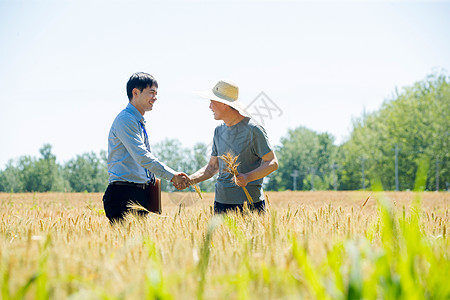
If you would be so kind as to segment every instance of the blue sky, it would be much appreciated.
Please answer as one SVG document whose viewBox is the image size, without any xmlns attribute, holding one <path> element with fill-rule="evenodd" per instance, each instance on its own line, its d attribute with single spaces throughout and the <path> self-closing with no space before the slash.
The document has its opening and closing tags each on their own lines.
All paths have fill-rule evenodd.
<svg viewBox="0 0 450 300">
<path fill-rule="evenodd" d="M 248 105 L 263 91 L 281 111 L 261 120 L 273 144 L 277 145 L 289 129 L 305 126 L 318 132 L 329 132 L 336 137 L 336 143 L 343 142 L 350 133 L 352 118 L 361 116 L 364 109 L 369 112 L 379 109 L 384 100 L 391 99 L 395 89 L 410 85 L 432 73 L 450 69 L 450 1 L 345 1 L 131 1 L 0 1 L 0 169 L 11 159 L 24 155 L 38 156 L 43 143 L 50 143 L 59 161 L 63 162 L 85 152 L 107 150 L 107 135 L 113 119 L 127 104 L 125 84 L 132 72 L 144 71 L 154 75 L 159 83 L 159 97 L 152 112 L 145 114 L 152 145 L 169 137 L 180 140 L 184 147 L 191 147 L 197 142 L 210 143 L 216 125 L 206 101 L 195 96 L 192 91 L 209 89 L 220 79 L 231 79 L 240 86 L 240 100 Z"/>
</svg>

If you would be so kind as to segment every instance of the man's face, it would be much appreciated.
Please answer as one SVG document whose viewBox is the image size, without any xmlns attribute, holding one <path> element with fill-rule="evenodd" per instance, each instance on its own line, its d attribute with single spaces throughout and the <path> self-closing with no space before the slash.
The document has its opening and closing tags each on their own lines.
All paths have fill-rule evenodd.
<svg viewBox="0 0 450 300">
<path fill-rule="evenodd" d="M 157 100 L 157 88 L 154 86 L 143 89 L 141 92 L 138 88 L 133 89 L 133 97 L 135 101 L 136 107 L 141 113 L 149 111 L 151 111 L 153 107 L 154 102 Z"/>
<path fill-rule="evenodd" d="M 216 120 L 223 120 L 224 114 L 226 113 L 227 105 L 218 101 L 210 100 L 210 104 L 209 108 L 213 111 L 215 121 Z"/>
</svg>

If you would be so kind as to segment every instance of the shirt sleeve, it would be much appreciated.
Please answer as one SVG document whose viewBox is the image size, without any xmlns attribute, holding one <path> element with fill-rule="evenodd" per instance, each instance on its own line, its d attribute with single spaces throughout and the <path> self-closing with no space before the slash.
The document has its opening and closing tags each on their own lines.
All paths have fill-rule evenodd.
<svg viewBox="0 0 450 300">
<path fill-rule="evenodd" d="M 211 156 L 218 156 L 217 143 L 217 134 L 218 128 L 216 128 L 214 132 L 214 134 L 212 148 Z"/>
<path fill-rule="evenodd" d="M 170 181 L 176 173 L 175 171 L 157 159 L 147 148 L 140 130 L 139 124 L 135 120 L 128 118 L 121 118 L 118 125 L 115 129 L 115 133 L 135 161 L 144 168 L 155 174 L 155 176 L 162 178 L 168 181 Z"/>
<path fill-rule="evenodd" d="M 252 152 L 257 156 L 261 158 L 265 155 L 272 151 L 273 151 L 273 149 L 268 139 L 266 132 L 263 127 L 259 125 L 255 125 L 252 129 Z"/>
</svg>

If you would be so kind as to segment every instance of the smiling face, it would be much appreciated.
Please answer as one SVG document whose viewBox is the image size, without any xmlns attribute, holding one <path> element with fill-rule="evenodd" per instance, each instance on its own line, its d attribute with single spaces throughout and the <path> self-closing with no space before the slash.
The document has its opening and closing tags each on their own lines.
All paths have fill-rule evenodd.
<svg viewBox="0 0 450 300">
<path fill-rule="evenodd" d="M 228 105 L 225 104 L 217 101 L 211 100 L 210 99 L 210 104 L 209 108 L 213 111 L 215 121 L 216 120 L 223 120 L 224 117 L 227 111 Z"/>
<path fill-rule="evenodd" d="M 132 92 L 133 97 L 131 101 L 130 102 L 137 108 L 139 112 L 143 115 L 148 111 L 151 111 L 153 107 L 154 102 L 157 100 L 157 89 L 158 88 L 155 86 L 145 88 L 141 91 L 135 87 Z"/>
</svg>

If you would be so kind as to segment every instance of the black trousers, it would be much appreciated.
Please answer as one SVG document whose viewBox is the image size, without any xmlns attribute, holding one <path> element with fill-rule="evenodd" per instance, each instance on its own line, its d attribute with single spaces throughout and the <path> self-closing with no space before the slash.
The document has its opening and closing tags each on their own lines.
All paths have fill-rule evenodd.
<svg viewBox="0 0 450 300">
<path fill-rule="evenodd" d="M 214 204 L 214 213 L 216 214 L 220 214 L 238 210 L 242 212 L 243 210 L 243 204 L 227 204 L 219 203 L 215 201 Z M 255 211 L 259 213 L 264 213 L 265 211 L 265 200 L 250 204 L 249 203 L 248 207 L 251 211 Z"/>
<path fill-rule="evenodd" d="M 106 190 L 103 197 L 103 202 L 105 213 L 111 223 L 119 222 L 125 217 L 126 213 L 132 211 L 127 206 L 128 204 L 133 203 L 139 204 L 147 209 L 148 205 L 148 197 L 147 199 L 148 188 L 144 189 L 137 187 L 132 186 L 116 185 L 109 185 Z M 139 210 L 134 212 L 140 215 L 146 215 L 148 212 Z"/>
</svg>

